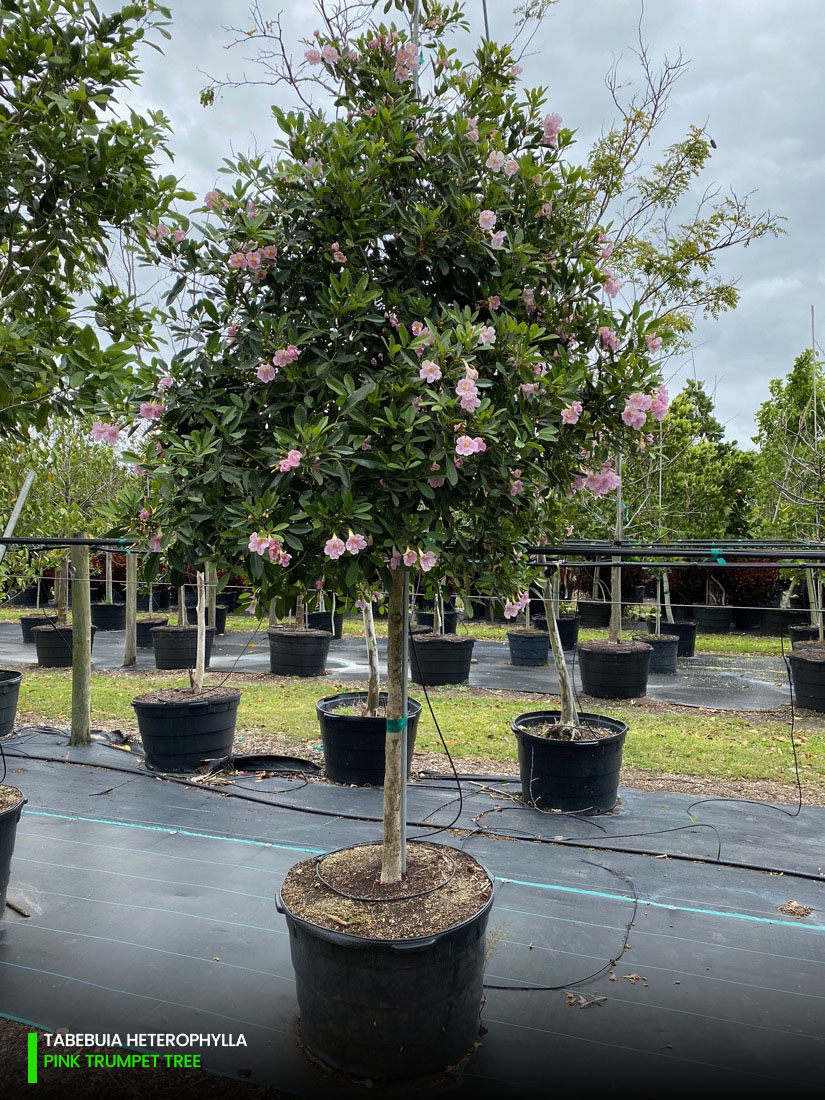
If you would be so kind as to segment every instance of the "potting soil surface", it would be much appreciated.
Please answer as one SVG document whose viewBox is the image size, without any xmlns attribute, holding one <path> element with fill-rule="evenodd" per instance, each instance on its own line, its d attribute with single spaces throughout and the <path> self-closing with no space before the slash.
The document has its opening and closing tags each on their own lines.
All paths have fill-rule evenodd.
<svg viewBox="0 0 825 1100">
<path fill-rule="evenodd" d="M 369 1094 L 392 1097 L 549 1097 L 624 1084 L 634 1095 L 659 1097 L 664 1087 L 683 1095 L 712 1084 L 716 1093 L 781 1091 L 796 1096 L 820 1095 L 825 1052 L 825 859 L 822 853 L 825 809 L 692 799 L 686 795 L 622 790 L 618 811 L 592 819 L 537 812 L 518 803 L 519 785 L 493 776 L 461 780 L 419 779 L 408 788 L 409 834 L 463 847 L 483 862 L 496 881 L 480 1046 L 454 1074 L 412 1085 L 374 1086 Z M 290 1094 L 322 1100 L 365 1096 L 364 1086 L 325 1074 L 308 1060 L 300 1047 L 288 931 L 273 902 L 286 870 L 299 858 L 379 837 L 383 791 L 326 784 L 293 760 L 288 773 L 221 775 L 212 790 L 203 776 L 174 781 L 147 772 L 138 752 L 126 752 L 102 737 L 86 748 L 68 748 L 66 734 L 44 728 L 20 730 L 4 741 L 9 781 L 27 795 L 13 859 L 9 898 L 32 916 L 8 910 L 0 926 L 0 1014 L 53 1031 L 128 1035 L 156 1033 L 232 1036 L 236 1045 L 189 1047 L 209 1070 L 228 1075 L 227 1097 L 243 1082 L 268 1083 Z"/>
<path fill-rule="evenodd" d="M 706 655 L 680 659 L 677 674 L 649 674 L 647 695 L 653 701 L 726 710 L 747 710 L 772 709 L 789 701 L 787 671 L 781 657 Z M 475 641 L 469 683 L 473 686 L 515 691 L 558 693 L 558 680 L 551 666 L 537 668 L 511 665 L 508 645 L 491 641 Z M 211 670 L 237 673 L 269 671 L 269 655 L 266 631 L 233 632 L 215 638 L 210 665 Z M 369 675 L 364 640 L 350 637 L 331 642 L 326 668 L 328 675 L 338 680 L 365 681 Z M 35 646 L 23 644 L 19 623 L 0 622 L 0 664 L 36 664 Z M 114 670 L 123 667 L 124 632 L 97 631 L 93 645 L 93 668 Z M 136 670 L 155 668 L 153 650 L 139 649 Z M 386 677 L 386 640 L 378 639 L 381 674 Z M 575 683 L 580 686 L 580 677 L 572 653 L 566 657 L 574 666 Z"/>
</svg>

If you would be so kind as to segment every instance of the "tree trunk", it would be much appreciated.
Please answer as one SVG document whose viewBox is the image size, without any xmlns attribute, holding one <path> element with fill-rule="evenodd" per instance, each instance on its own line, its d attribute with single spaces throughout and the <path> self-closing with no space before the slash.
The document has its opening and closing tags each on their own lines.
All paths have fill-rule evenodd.
<svg viewBox="0 0 825 1100">
<path fill-rule="evenodd" d="M 436 589 L 433 600 L 433 613 L 432 634 L 437 635 L 444 633 L 444 623 L 443 602 L 441 596 L 440 584 Z"/>
<path fill-rule="evenodd" d="M 186 600 L 185 585 L 181 585 L 178 590 L 178 626 L 183 627 L 188 625 L 188 619 L 186 607 Z"/>
<path fill-rule="evenodd" d="M 124 661 L 124 667 L 130 667 L 136 665 L 136 625 L 137 603 L 137 569 L 138 563 L 136 554 L 127 551 L 126 560 L 126 615 Z M 151 586 L 149 606 L 151 610 Z"/>
<path fill-rule="evenodd" d="M 70 745 L 82 745 L 90 743 L 91 709 L 91 628 L 89 546 L 74 546 L 71 550 L 73 573 L 72 679 L 71 726 Z"/>
<path fill-rule="evenodd" d="M 621 568 L 611 565 L 611 612 L 609 628 L 609 640 L 614 643 L 622 642 L 621 617 L 622 613 L 621 596 Z M 614 557 L 614 561 L 621 560 Z"/>
<path fill-rule="evenodd" d="M 404 604 L 407 595 L 406 574 L 399 568 L 391 572 L 388 612 L 387 687 L 387 722 L 383 816 L 383 844 L 381 882 L 388 883 L 400 882 L 403 872 L 404 858 L 401 815 L 402 809 L 402 788 L 405 781 L 405 770 L 403 758 L 403 729 L 406 722 L 406 681 L 407 671 L 403 664 L 405 611 Z"/>
<path fill-rule="evenodd" d="M 114 603 L 113 596 L 112 553 L 106 550 L 105 555 L 105 602 L 110 604 Z"/>
<path fill-rule="evenodd" d="M 302 630 L 306 629 L 305 601 L 303 595 L 299 595 L 296 600 L 295 612 L 297 629 Z"/>
<path fill-rule="evenodd" d="M 669 581 L 669 573 L 665 571 L 662 578 L 662 586 L 664 601 L 664 608 L 666 621 L 670 623 L 674 623 L 674 618 L 672 608 Z"/>
<path fill-rule="evenodd" d="M 813 569 L 806 569 L 805 574 L 807 591 L 809 606 L 809 621 L 812 626 L 817 626 L 819 621 L 818 608 L 818 598 Z"/>
<path fill-rule="evenodd" d="M 268 624 L 271 628 L 278 624 L 277 607 L 277 601 L 275 597 L 270 600 L 269 607 Z"/>
<path fill-rule="evenodd" d="M 56 575 L 56 591 L 57 621 L 59 625 L 66 625 L 68 621 L 68 585 L 69 553 L 62 560 Z"/>
<path fill-rule="evenodd" d="M 202 692 L 205 671 L 206 637 L 206 600 L 204 572 L 199 570 L 196 574 L 197 592 L 197 625 L 196 662 L 193 679 L 193 688 L 198 693 Z"/>
<path fill-rule="evenodd" d="M 577 727 L 579 722 L 574 693 L 561 642 L 552 597 L 552 586 L 549 580 L 545 579 L 542 584 L 542 599 L 546 617 L 552 656 L 559 683 L 560 707 L 560 723 L 566 726 Z"/>
<path fill-rule="evenodd" d="M 216 623 L 217 589 L 217 568 L 214 563 L 210 562 L 205 564 L 206 602 L 207 600 L 208 622 L 210 626 L 215 627 Z"/>
<path fill-rule="evenodd" d="M 372 600 L 368 600 L 362 612 L 365 634 L 369 671 L 367 707 L 367 715 L 371 717 L 376 716 L 379 704 L 380 690 L 380 678 L 377 639 L 375 629 Z"/>
</svg>

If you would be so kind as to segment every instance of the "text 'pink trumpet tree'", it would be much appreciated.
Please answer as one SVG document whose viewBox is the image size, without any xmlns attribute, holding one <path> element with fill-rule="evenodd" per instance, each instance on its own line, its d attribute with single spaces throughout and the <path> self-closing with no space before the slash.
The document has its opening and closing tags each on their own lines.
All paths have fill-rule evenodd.
<svg viewBox="0 0 825 1100">
<path fill-rule="evenodd" d="M 572 136 L 538 90 L 520 91 L 510 48 L 482 42 L 469 65 L 458 62 L 446 36 L 463 25 L 460 9 L 424 5 L 419 48 L 404 29 L 376 23 L 349 42 L 320 34 L 306 44 L 306 63 L 340 88 L 334 114 L 273 112 L 282 133 L 275 160 L 240 158 L 232 185 L 207 194 L 201 236 L 193 233 L 165 254 L 196 291 L 187 316 L 187 345 L 169 366 L 173 379 L 142 463 L 157 487 L 151 506 L 152 529 L 172 564 L 245 560 L 265 599 L 306 591 L 321 574 L 354 597 L 389 591 L 388 719 L 401 719 L 401 570 L 434 570 L 478 592 L 519 594 L 530 576 L 519 547 L 536 539 L 576 478 L 598 470 L 633 431 L 622 417 L 631 394 L 657 394 L 658 380 L 647 347 L 656 325 L 650 315 L 616 309 L 598 230 L 587 229 L 588 178 L 565 158 Z M 399 739 L 389 734 L 384 807 L 396 800 L 403 781 Z M 400 841 L 385 815 L 385 881 L 400 876 Z"/>
</svg>

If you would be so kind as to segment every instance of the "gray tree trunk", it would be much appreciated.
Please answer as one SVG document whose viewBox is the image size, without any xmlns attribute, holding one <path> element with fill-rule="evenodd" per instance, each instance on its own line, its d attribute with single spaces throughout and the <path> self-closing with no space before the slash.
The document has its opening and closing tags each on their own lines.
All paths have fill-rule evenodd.
<svg viewBox="0 0 825 1100">
<path fill-rule="evenodd" d="M 137 571 L 138 563 L 136 554 L 127 551 L 126 560 L 126 614 L 124 660 L 124 667 L 130 667 L 136 665 L 136 632 L 137 610 Z M 151 610 L 151 587 L 150 589 L 150 612 Z"/>
<path fill-rule="evenodd" d="M 217 567 L 214 563 L 210 562 L 205 564 L 205 576 L 208 622 L 214 628 L 216 624 L 217 590 Z"/>
<path fill-rule="evenodd" d="M 178 590 L 178 626 L 181 627 L 188 625 L 188 619 L 186 607 L 185 585 L 181 585 Z"/>
<path fill-rule="evenodd" d="M 403 636 L 405 585 L 403 571 L 399 568 L 391 572 L 388 612 L 387 687 L 387 715 L 388 731 L 386 736 L 383 814 L 383 844 L 381 882 L 394 883 L 401 881 L 403 868 L 403 851 L 401 821 L 402 787 L 404 782 L 403 735 L 389 730 L 391 721 L 406 718 L 403 708 L 404 698 L 404 684 L 407 671 L 403 666 Z"/>
<path fill-rule="evenodd" d="M 196 574 L 197 592 L 197 628 L 196 661 L 193 679 L 193 687 L 196 692 L 200 693 L 203 689 L 205 670 L 206 638 L 206 601 L 204 572 L 199 570 Z"/>
<path fill-rule="evenodd" d="M 71 726 L 70 745 L 82 745 L 90 743 L 91 713 L 91 628 L 89 550 L 88 546 L 74 546 L 71 550 L 71 559 L 73 570 L 72 679 Z"/>
<path fill-rule="evenodd" d="M 380 694 L 380 678 L 377 639 L 375 629 L 372 600 L 368 600 L 362 614 L 364 626 L 369 670 L 367 709 L 367 716 L 375 716 L 378 710 Z"/>
</svg>

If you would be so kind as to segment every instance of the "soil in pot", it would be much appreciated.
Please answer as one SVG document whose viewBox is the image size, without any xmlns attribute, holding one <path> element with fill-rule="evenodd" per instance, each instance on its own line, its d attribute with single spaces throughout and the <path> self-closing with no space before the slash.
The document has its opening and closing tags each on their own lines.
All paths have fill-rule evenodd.
<svg viewBox="0 0 825 1100">
<path fill-rule="evenodd" d="M 573 730 L 559 724 L 559 711 L 535 711 L 519 715 L 510 726 L 517 740 L 523 802 L 540 809 L 576 813 L 603 813 L 613 809 L 617 800 L 624 740 L 627 732 L 626 724 L 599 714 L 579 712 L 580 725 Z"/>
<path fill-rule="evenodd" d="M 478 1036 L 486 946 L 486 925 L 493 898 L 492 881 L 482 865 L 462 851 L 433 844 L 408 844 L 407 874 L 401 887 L 380 885 L 380 844 L 362 845 L 297 864 L 286 874 L 281 896 L 289 930 L 303 1040 L 310 1052 L 327 1066 L 363 1078 L 408 1079 L 428 1075 L 458 1063 L 471 1049 Z"/>
<path fill-rule="evenodd" d="M 185 687 L 148 692 L 133 699 L 132 704 L 135 710 L 147 767 L 164 772 L 194 772 L 205 762 L 228 757 L 232 750 L 240 692 L 232 689 L 212 688 L 197 692 Z"/>
<path fill-rule="evenodd" d="M 0 785 L 0 919 L 2 919 L 6 906 L 6 898 L 17 826 L 26 800 L 19 789 L 10 785 Z"/>
<path fill-rule="evenodd" d="M 14 727 L 22 674 L 17 671 L 0 669 L 0 737 L 10 734 Z"/>
<path fill-rule="evenodd" d="M 789 633 L 793 650 L 807 647 L 807 643 L 819 640 L 819 630 L 817 626 L 805 625 L 798 626 L 790 626 Z"/>
<path fill-rule="evenodd" d="M 182 627 L 166 625 L 152 628 L 151 633 L 156 669 L 186 669 L 195 667 L 197 655 L 197 627 Z M 213 627 L 205 627 L 205 667 L 209 666 L 215 632 Z"/>
<path fill-rule="evenodd" d="M 72 667 L 73 645 L 72 626 L 60 626 L 55 623 L 54 625 L 43 625 L 35 627 L 31 630 L 35 640 L 38 665 L 42 667 Z M 91 646 L 92 650 L 97 627 L 91 624 Z"/>
<path fill-rule="evenodd" d="M 677 672 L 678 647 L 680 640 L 677 634 L 662 633 L 658 634 L 650 633 L 646 635 L 634 635 L 634 641 L 643 642 L 652 647 L 648 671 L 655 673 L 673 674 Z"/>
<path fill-rule="evenodd" d="M 549 635 L 546 631 L 534 630 L 514 630 L 507 633 L 511 664 L 515 666 L 540 667 L 547 665 L 549 656 Z"/>
<path fill-rule="evenodd" d="M 324 754 L 325 773 L 330 780 L 343 784 L 383 786 L 385 767 L 386 719 L 384 714 L 387 698 L 386 692 L 379 695 L 379 714 L 371 717 L 363 714 L 367 698 L 366 692 L 345 692 L 321 699 L 316 705 Z M 407 708 L 407 773 L 409 777 L 412 763 L 421 704 L 417 700 L 409 698 Z"/>
<path fill-rule="evenodd" d="M 332 635 L 329 631 L 291 629 L 284 627 L 275 627 L 268 630 L 270 657 L 270 670 L 273 675 L 307 677 L 324 675 Z"/>
<path fill-rule="evenodd" d="M 607 641 L 578 642 L 577 651 L 583 691 L 589 695 L 601 698 L 630 698 L 641 697 L 646 693 L 649 664 L 652 647 L 644 642 L 630 642 L 614 643 Z"/>
<path fill-rule="evenodd" d="M 469 677 L 474 641 L 473 637 L 464 637 L 452 635 L 412 634 L 409 655 L 410 676 L 413 682 L 421 685 L 432 686 L 465 683 Z"/>
</svg>

